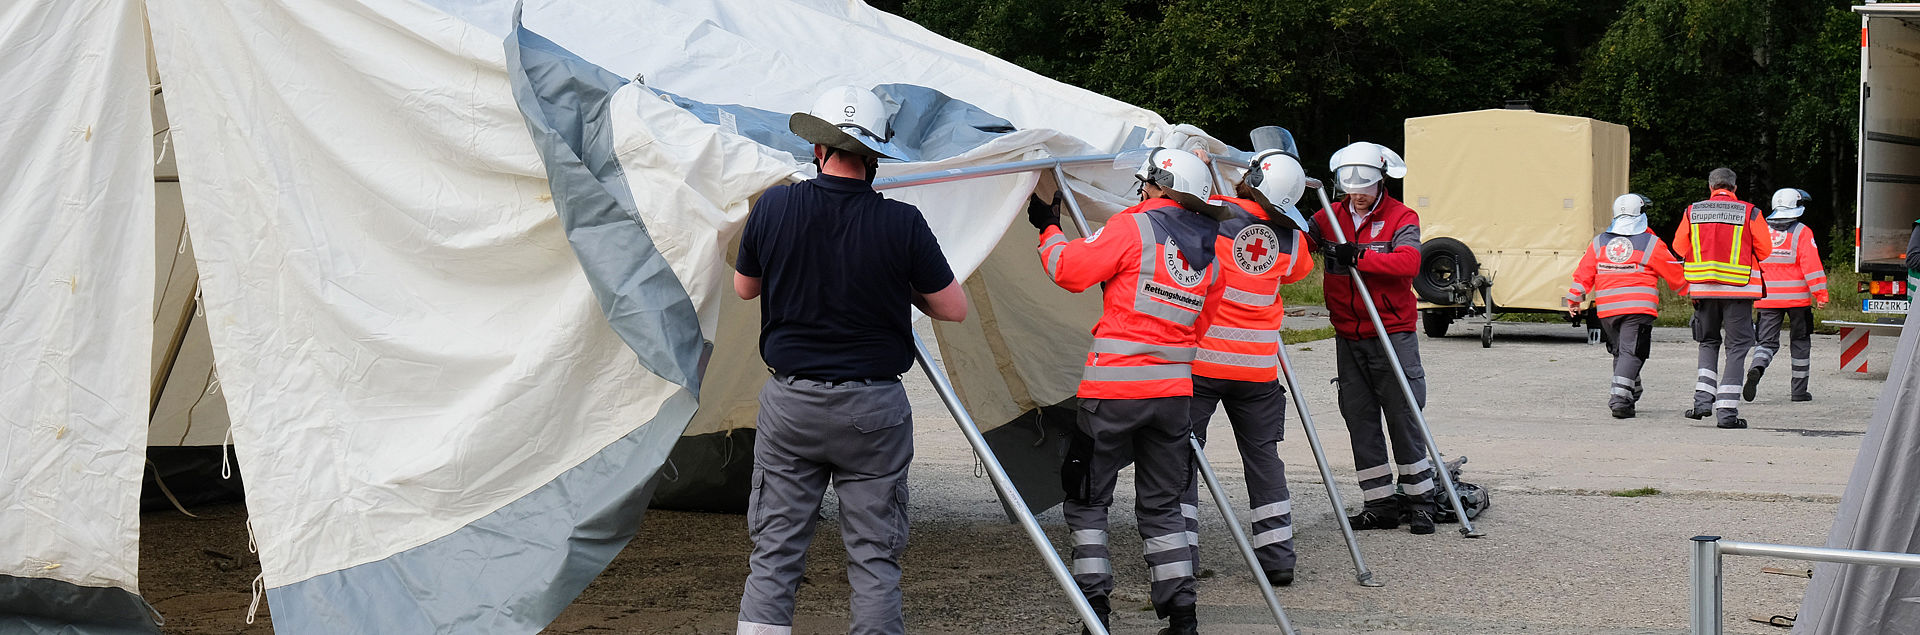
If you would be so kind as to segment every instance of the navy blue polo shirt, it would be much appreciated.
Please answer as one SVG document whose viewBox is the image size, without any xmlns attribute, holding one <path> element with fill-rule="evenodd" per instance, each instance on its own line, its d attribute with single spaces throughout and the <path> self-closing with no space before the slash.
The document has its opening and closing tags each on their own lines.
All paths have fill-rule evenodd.
<svg viewBox="0 0 1920 635">
<path fill-rule="evenodd" d="M 910 306 L 914 293 L 930 294 L 946 288 L 955 278 L 932 232 L 916 206 L 886 199 L 862 180 L 823 175 L 810 181 L 771 188 L 756 202 L 746 223 L 736 264 L 739 274 L 762 279 L 760 352 L 764 361 L 775 373 L 832 381 L 890 378 L 905 374 L 914 362 Z"/>
</svg>

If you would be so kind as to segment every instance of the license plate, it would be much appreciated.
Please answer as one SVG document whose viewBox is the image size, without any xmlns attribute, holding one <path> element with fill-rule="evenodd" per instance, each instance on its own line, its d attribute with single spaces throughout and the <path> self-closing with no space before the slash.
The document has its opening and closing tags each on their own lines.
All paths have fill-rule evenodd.
<svg viewBox="0 0 1920 635">
<path fill-rule="evenodd" d="M 1862 300 L 1864 313 L 1906 314 L 1909 309 L 1909 300 L 1875 299 L 1870 298 Z"/>
</svg>

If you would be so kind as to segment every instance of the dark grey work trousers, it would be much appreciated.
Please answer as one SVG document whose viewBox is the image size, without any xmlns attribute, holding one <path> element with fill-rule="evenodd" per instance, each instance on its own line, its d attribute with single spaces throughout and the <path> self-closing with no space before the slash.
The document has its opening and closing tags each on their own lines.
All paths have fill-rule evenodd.
<svg viewBox="0 0 1920 635">
<path fill-rule="evenodd" d="M 1609 401 L 1608 406 L 1615 409 L 1633 407 L 1644 392 L 1640 377 L 1641 371 L 1650 353 L 1650 340 L 1651 330 L 1656 316 L 1643 314 L 1625 314 L 1600 319 L 1601 327 L 1606 336 L 1609 351 L 1614 360 Z"/>
<path fill-rule="evenodd" d="M 1193 606 L 1196 601 L 1194 570 L 1189 540 L 1179 498 L 1190 488 L 1194 466 L 1193 450 L 1189 440 L 1189 396 L 1130 400 L 1081 398 L 1077 427 L 1061 471 L 1066 494 L 1063 509 L 1072 544 L 1072 573 L 1083 594 L 1090 599 L 1107 598 L 1113 589 L 1111 556 L 1108 547 L 1108 516 L 1120 468 L 1135 462 L 1136 517 L 1151 588 L 1151 600 L 1159 617 L 1166 617 L 1172 608 Z"/>
<path fill-rule="evenodd" d="M 1717 422 L 1730 424 L 1738 419 L 1738 406 L 1747 368 L 1748 354 L 1754 343 L 1753 314 L 1753 299 L 1698 299 L 1691 323 L 1694 337 L 1699 344 L 1698 373 L 1694 402 L 1694 410 L 1712 408 Z M 1719 364 L 1723 340 L 1725 345 L 1724 366 Z"/>
<path fill-rule="evenodd" d="M 830 481 L 836 491 L 851 592 L 851 633 L 857 635 L 904 634 L 898 559 L 908 545 L 907 468 L 913 456 L 911 410 L 906 394 L 899 381 L 833 383 L 776 376 L 765 384 L 759 396 L 760 407 L 748 519 L 753 548 L 738 619 L 740 633 L 787 633 L 792 623 L 794 595 L 804 573 L 806 552 L 814 534 L 824 492 Z"/>
<path fill-rule="evenodd" d="M 1811 365 L 1811 336 L 1813 325 L 1813 312 L 1811 307 L 1793 307 L 1789 308 L 1757 308 L 1756 325 L 1756 344 L 1751 365 L 1756 368 L 1767 368 L 1780 348 L 1780 338 L 1783 322 L 1791 320 L 1789 335 L 1791 374 L 1790 383 L 1790 397 L 1810 398 L 1809 386 Z"/>
<path fill-rule="evenodd" d="M 1413 409 L 1424 408 L 1426 384 L 1414 332 L 1388 333 L 1417 402 L 1410 404 L 1394 375 L 1396 371 L 1377 336 L 1353 340 L 1336 337 L 1336 347 L 1340 410 L 1349 430 L 1356 467 L 1366 509 L 1396 514 L 1401 504 L 1394 497 L 1396 471 L 1400 490 L 1416 511 L 1434 512 L 1434 469 Z"/>
<path fill-rule="evenodd" d="M 1286 402 L 1285 390 L 1277 380 L 1262 382 L 1236 381 L 1195 376 L 1190 410 L 1194 435 L 1204 444 L 1207 440 L 1207 427 L 1217 404 L 1224 406 L 1243 462 L 1250 504 L 1253 535 L 1249 538 L 1264 571 L 1295 569 L 1296 557 L 1293 547 L 1290 496 L 1284 472 L 1285 465 L 1277 452 L 1277 445 L 1283 438 Z M 1199 563 L 1198 478 L 1194 478 L 1182 497 L 1182 514 L 1188 514 L 1187 529 L 1191 539 L 1194 563 Z"/>
</svg>

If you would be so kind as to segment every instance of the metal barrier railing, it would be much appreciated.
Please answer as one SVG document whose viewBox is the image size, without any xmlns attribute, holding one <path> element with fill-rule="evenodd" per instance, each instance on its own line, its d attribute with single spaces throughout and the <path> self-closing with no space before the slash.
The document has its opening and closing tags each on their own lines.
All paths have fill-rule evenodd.
<svg viewBox="0 0 1920 635">
<path fill-rule="evenodd" d="M 1920 568 L 1920 554 L 1867 551 L 1831 548 L 1725 541 L 1718 536 L 1697 536 L 1692 538 L 1691 563 L 1691 634 L 1696 635 L 1720 635 L 1723 629 L 1722 576 L 1721 556 L 1726 555 L 1769 557 L 1805 561 L 1914 568 Z"/>
</svg>

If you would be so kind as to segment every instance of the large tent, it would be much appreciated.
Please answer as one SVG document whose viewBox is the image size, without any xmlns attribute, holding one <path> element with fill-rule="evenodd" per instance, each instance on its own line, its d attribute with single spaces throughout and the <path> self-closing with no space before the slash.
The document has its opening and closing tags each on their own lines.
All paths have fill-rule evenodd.
<svg viewBox="0 0 1920 635">
<path fill-rule="evenodd" d="M 8 440 L 0 467 L 0 556 L 0 615 L 60 632 L 152 632 L 137 586 L 139 478 L 147 445 L 218 446 L 231 435 L 277 629 L 287 632 L 538 631 L 632 538 L 653 488 L 738 491 L 750 451 L 755 391 L 765 372 L 754 348 L 758 308 L 726 292 L 735 237 L 757 193 L 810 172 L 782 121 L 828 85 L 870 86 L 890 98 L 902 162 L 883 165 L 883 175 L 924 173 L 1047 157 L 1110 153 L 1172 132 L 1157 114 L 1047 79 L 852 0 L 612 1 L 409 0 L 234 3 L 76 0 L 0 9 L 0 74 L 19 90 L 0 112 L 12 178 L 0 187 L 0 234 L 10 261 L 0 285 L 9 301 L 0 325 L 0 412 Z M 1057 442 L 1035 410 L 1070 399 L 1098 305 L 1045 282 L 1024 225 L 1009 231 L 1029 191 L 1051 188 L 1050 176 L 1027 172 L 892 191 L 923 210 L 975 304 L 976 319 L 937 329 L 940 347 L 964 402 L 1040 507 L 1057 498 Z M 1106 166 L 1077 165 L 1066 172 L 1095 222 L 1120 210 L 1131 178 Z M 172 189 L 183 215 L 167 220 Z"/>
<path fill-rule="evenodd" d="M 1876 404 L 1826 546 L 1834 548 L 1900 553 L 1920 553 L 1920 505 L 1914 505 L 1915 492 L 1920 492 L 1920 365 L 1920 322 L 1908 315 L 1888 376 Z M 1792 633 L 1817 635 L 1914 633 L 1920 630 L 1920 570 L 1879 566 L 1821 563 L 1816 566 Z"/>
</svg>

